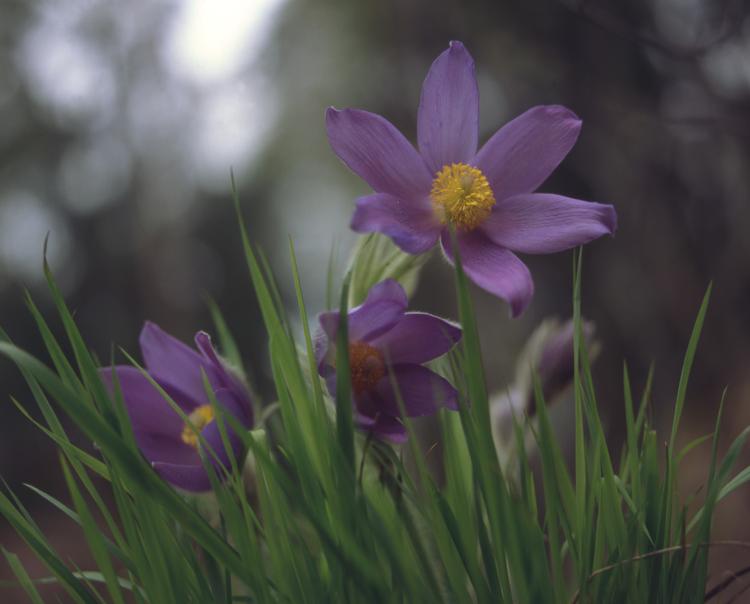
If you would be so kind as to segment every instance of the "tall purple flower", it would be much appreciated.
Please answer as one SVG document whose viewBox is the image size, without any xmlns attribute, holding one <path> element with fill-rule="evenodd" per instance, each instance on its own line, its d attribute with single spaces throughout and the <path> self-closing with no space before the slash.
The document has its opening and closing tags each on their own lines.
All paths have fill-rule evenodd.
<svg viewBox="0 0 750 604">
<path fill-rule="evenodd" d="M 353 398 L 355 407 L 355 422 L 359 428 L 379 438 L 395 442 L 403 442 L 407 437 L 407 432 L 400 420 L 399 394 L 404 405 L 407 415 L 413 417 L 433 414 L 443 406 L 453 409 L 457 409 L 457 392 L 444 378 L 421 365 L 448 352 L 461 337 L 461 329 L 452 323 L 427 313 L 406 312 L 407 298 L 403 289 L 395 280 L 387 279 L 372 288 L 363 304 L 348 312 L 349 358 Z M 319 317 L 320 329 L 316 335 L 316 355 L 319 373 L 325 380 L 330 393 L 335 397 L 336 381 L 336 335 L 338 330 L 339 312 L 323 312 Z"/>
<path fill-rule="evenodd" d="M 455 228 L 463 265 L 468 276 L 480 287 L 508 301 L 514 316 L 521 314 L 533 295 L 533 281 L 525 264 L 513 253 L 550 253 L 569 249 L 615 231 L 617 219 L 614 207 L 536 191 L 573 147 L 582 123 L 570 110 L 560 106 L 537 106 L 504 125 L 477 152 L 478 126 L 478 92 L 473 59 L 460 42 L 451 42 L 450 47 L 435 60 L 423 84 L 417 122 L 418 152 L 394 126 L 382 117 L 362 110 L 329 108 L 325 117 L 331 147 L 343 162 L 370 185 L 375 193 L 358 199 L 350 227 L 360 233 L 379 232 L 387 235 L 405 252 L 419 255 L 440 241 L 447 258 L 453 260 L 449 224 Z"/>
<path fill-rule="evenodd" d="M 194 492 L 210 490 L 210 482 L 200 457 L 200 443 L 196 431 L 202 436 L 209 450 L 206 454 L 220 478 L 231 468 L 230 453 L 240 465 L 243 451 L 241 438 L 226 420 L 224 426 L 231 450 L 227 451 L 209 398 L 204 387 L 203 376 L 204 371 L 220 407 L 247 428 L 253 425 L 253 412 L 247 388 L 230 372 L 219 358 L 207 333 L 200 331 L 195 336 L 197 352 L 168 334 L 152 323 L 147 322 L 142 329 L 139 340 L 145 367 L 149 375 L 172 399 L 189 418 L 186 423 L 139 369 L 131 366 L 118 366 L 100 369 L 100 376 L 113 392 L 112 370 L 116 372 L 137 445 L 145 457 L 162 477 L 175 486 Z"/>
</svg>

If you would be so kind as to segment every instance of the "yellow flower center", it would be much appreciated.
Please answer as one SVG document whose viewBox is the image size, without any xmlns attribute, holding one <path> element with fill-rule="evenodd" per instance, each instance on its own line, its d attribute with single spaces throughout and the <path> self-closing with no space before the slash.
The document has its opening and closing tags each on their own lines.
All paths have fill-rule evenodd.
<svg viewBox="0 0 750 604">
<path fill-rule="evenodd" d="M 189 415 L 181 434 L 181 438 L 184 443 L 196 448 L 198 445 L 198 433 L 214 420 L 214 408 L 210 405 L 201 405 L 192 411 Z"/>
<path fill-rule="evenodd" d="M 386 372 L 386 368 L 382 352 L 376 348 L 364 342 L 355 341 L 349 344 L 349 359 L 352 389 L 355 394 L 360 394 L 373 388 L 381 378 L 385 376 Z"/>
<path fill-rule="evenodd" d="M 492 190 L 486 177 L 479 169 L 463 163 L 455 163 L 445 166 L 438 172 L 433 181 L 430 196 L 439 219 L 445 224 L 451 223 L 459 230 L 470 231 L 480 225 L 489 215 L 496 202 Z"/>
</svg>

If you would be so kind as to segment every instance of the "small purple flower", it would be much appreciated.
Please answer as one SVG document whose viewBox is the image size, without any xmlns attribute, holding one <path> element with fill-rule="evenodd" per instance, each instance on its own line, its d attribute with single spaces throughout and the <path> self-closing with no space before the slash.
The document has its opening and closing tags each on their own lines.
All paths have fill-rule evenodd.
<svg viewBox="0 0 750 604">
<path fill-rule="evenodd" d="M 413 254 L 424 253 L 439 241 L 450 262 L 453 258 L 449 224 L 454 226 L 465 272 L 478 286 L 508 301 L 514 317 L 524 310 L 533 295 L 533 281 L 526 265 L 513 253 L 552 253 L 578 246 L 615 231 L 617 220 L 614 207 L 536 191 L 574 146 L 582 124 L 576 115 L 562 106 L 537 106 L 504 125 L 477 152 L 478 126 L 478 92 L 473 59 L 460 42 L 451 42 L 450 47 L 435 60 L 423 84 L 417 123 L 418 152 L 394 126 L 381 116 L 361 110 L 329 108 L 325 117 L 331 147 L 341 160 L 371 186 L 375 193 L 358 199 L 350 228 L 361 233 L 378 232 L 388 235 L 403 251 Z"/>
<path fill-rule="evenodd" d="M 574 379 L 574 321 L 570 319 L 562 323 L 555 319 L 549 319 L 541 323 L 530 337 L 521 354 L 516 369 L 516 375 L 512 385 L 491 400 L 491 412 L 493 424 L 498 430 L 502 429 L 507 438 L 512 426 L 511 415 L 521 418 L 524 414 L 532 418 L 536 413 L 536 399 L 534 391 L 534 378 L 538 378 L 544 400 L 548 406 L 557 402 L 572 386 Z M 599 345 L 595 338 L 595 325 L 588 321 L 582 321 L 583 343 L 586 349 L 589 359 L 592 364 L 599 352 Z"/>
<path fill-rule="evenodd" d="M 461 329 L 452 323 L 427 313 L 406 312 L 407 298 L 403 289 L 394 279 L 387 279 L 373 286 L 363 304 L 350 310 L 348 314 L 349 344 L 349 359 L 356 425 L 379 438 L 395 442 L 404 442 L 408 434 L 401 421 L 398 401 L 400 396 L 408 416 L 413 417 L 433 414 L 443 406 L 457 410 L 457 394 L 450 382 L 421 365 L 448 352 L 461 337 Z M 316 335 L 315 347 L 319 373 L 325 379 L 330 394 L 335 397 L 336 379 L 336 335 L 338 330 L 339 312 L 323 312 L 319 317 L 320 329 Z"/>
<path fill-rule="evenodd" d="M 156 471 L 169 483 L 186 490 L 196 492 L 210 490 L 210 482 L 201 460 L 199 451 L 200 443 L 195 431 L 200 433 L 211 452 L 206 454 L 220 478 L 231 468 L 229 453 L 225 447 L 212 405 L 204 387 L 202 372 L 206 375 L 218 403 L 244 426 L 250 428 L 253 423 L 253 413 L 249 394 L 245 386 L 230 372 L 219 358 L 207 333 L 200 331 L 194 336 L 198 353 L 150 322 L 146 322 L 141 332 L 139 340 L 145 367 L 149 375 L 172 399 L 188 417 L 189 426 L 138 368 L 130 366 L 118 366 L 100 369 L 100 375 L 110 391 L 114 391 L 112 371 L 116 372 L 137 445 Z M 233 457 L 241 465 L 243 449 L 241 438 L 226 420 L 224 426 Z"/>
<path fill-rule="evenodd" d="M 574 321 L 570 319 L 561 325 L 554 323 L 550 324 L 549 331 L 542 343 L 536 366 L 545 399 L 550 403 L 559 395 L 567 390 L 574 380 Z M 594 323 L 587 321 L 582 321 L 582 330 L 583 342 L 592 363 L 598 353 L 599 347 L 594 338 L 595 330 Z"/>
</svg>

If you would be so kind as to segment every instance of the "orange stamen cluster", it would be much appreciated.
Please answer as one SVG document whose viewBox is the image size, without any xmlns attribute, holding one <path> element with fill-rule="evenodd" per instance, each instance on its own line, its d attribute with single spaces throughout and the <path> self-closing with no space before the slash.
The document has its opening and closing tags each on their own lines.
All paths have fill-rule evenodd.
<svg viewBox="0 0 750 604">
<path fill-rule="evenodd" d="M 349 344 L 349 358 L 351 381 L 352 387 L 354 394 L 360 394 L 371 389 L 376 385 L 378 381 L 386 375 L 386 366 L 382 352 L 376 348 L 364 342 L 356 341 Z"/>
</svg>

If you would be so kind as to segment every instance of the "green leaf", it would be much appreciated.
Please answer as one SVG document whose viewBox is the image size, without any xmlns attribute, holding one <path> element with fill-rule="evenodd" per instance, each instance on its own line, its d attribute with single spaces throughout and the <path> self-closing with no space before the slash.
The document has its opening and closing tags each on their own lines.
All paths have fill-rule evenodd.
<svg viewBox="0 0 750 604">
<path fill-rule="evenodd" d="M 431 256 L 431 251 L 417 256 L 401 251 L 386 235 L 374 233 L 360 237 L 354 250 L 348 273 L 351 273 L 348 303 L 349 307 L 357 306 L 364 301 L 370 289 L 379 282 L 389 278 L 397 280 L 404 288 L 409 297 L 413 294 L 418 283 L 418 279 L 421 269 Z"/>
</svg>

